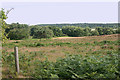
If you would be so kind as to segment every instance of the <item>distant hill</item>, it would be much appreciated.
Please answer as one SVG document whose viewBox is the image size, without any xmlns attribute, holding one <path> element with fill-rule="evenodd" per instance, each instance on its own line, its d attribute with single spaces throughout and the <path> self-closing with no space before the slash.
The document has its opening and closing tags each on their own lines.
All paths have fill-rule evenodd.
<svg viewBox="0 0 120 80">
<path fill-rule="evenodd" d="M 105 23 L 107 24 L 99 23 L 76 23 L 74 24 L 37 24 L 40 26 L 52 26 L 61 27 L 66 26 L 70 26 L 83 27 L 85 28 L 86 27 L 94 28 L 99 27 L 106 27 L 117 28 L 118 27 L 118 23 Z"/>
</svg>

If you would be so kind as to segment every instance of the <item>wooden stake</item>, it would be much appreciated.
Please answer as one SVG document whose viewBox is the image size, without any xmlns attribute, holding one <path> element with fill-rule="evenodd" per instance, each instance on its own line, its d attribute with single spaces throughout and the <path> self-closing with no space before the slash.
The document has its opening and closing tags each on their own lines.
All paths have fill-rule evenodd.
<svg viewBox="0 0 120 80">
<path fill-rule="evenodd" d="M 19 62 L 18 51 L 18 47 L 14 47 L 15 57 L 15 65 L 17 74 L 19 74 Z"/>
</svg>

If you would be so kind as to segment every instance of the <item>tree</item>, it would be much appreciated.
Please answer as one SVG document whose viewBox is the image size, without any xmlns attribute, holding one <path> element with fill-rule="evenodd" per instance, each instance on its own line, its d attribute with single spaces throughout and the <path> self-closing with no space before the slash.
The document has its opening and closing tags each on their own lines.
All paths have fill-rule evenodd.
<svg viewBox="0 0 120 80">
<path fill-rule="evenodd" d="M 53 31 L 54 35 L 54 36 L 61 37 L 63 34 L 62 29 L 58 27 L 52 26 L 48 27 Z"/>
<path fill-rule="evenodd" d="M 23 29 L 24 28 L 29 29 L 29 26 L 26 24 L 13 23 L 12 24 L 8 24 L 8 26 L 10 27 L 6 28 L 5 32 L 8 33 L 10 30 L 15 29 Z"/>
<path fill-rule="evenodd" d="M 94 36 L 98 36 L 99 34 L 100 33 L 96 30 L 92 31 L 91 30 L 91 35 Z"/>
<path fill-rule="evenodd" d="M 87 26 L 84 30 L 84 36 L 90 36 L 91 34 L 91 29 L 88 27 Z"/>
<path fill-rule="evenodd" d="M 63 33 L 69 35 L 67 36 L 77 37 L 84 36 L 84 30 L 80 27 L 70 26 L 66 26 L 62 28 Z"/>
<path fill-rule="evenodd" d="M 33 38 L 39 38 L 37 39 L 46 38 L 50 38 L 54 36 L 54 34 L 52 30 L 47 27 L 38 27 L 35 31 L 33 35 Z"/>
<path fill-rule="evenodd" d="M 104 33 L 103 32 L 103 28 L 102 27 L 98 27 L 94 30 L 97 30 L 99 33 L 99 35 L 103 35 Z"/>
<path fill-rule="evenodd" d="M 6 38 L 9 38 L 13 40 L 24 39 L 29 38 L 30 33 L 30 29 L 28 25 L 26 24 L 13 23 L 8 25 L 10 27 L 5 30 L 6 32 L 7 34 L 8 32 L 8 37 Z"/>
<path fill-rule="evenodd" d="M 103 31 L 104 35 L 109 35 L 114 33 L 114 30 L 108 27 L 109 28 L 105 27 L 107 28 L 103 28 Z"/>
<path fill-rule="evenodd" d="M 13 29 L 9 31 L 8 37 L 12 40 L 16 40 L 25 39 L 29 38 L 29 30 L 28 30 L 24 28 L 22 29 Z"/>
<path fill-rule="evenodd" d="M 67 36 L 71 36 L 74 37 L 75 35 L 75 28 L 77 27 L 71 26 L 64 26 L 62 29 L 62 31 L 63 33 L 69 35 Z"/>
<path fill-rule="evenodd" d="M 7 38 L 6 39 L 7 33 L 6 35 L 5 30 L 7 27 L 5 21 L 7 19 L 7 15 L 6 17 L 3 7 L 0 12 L 0 28 L 1 26 L 0 31 L 2 31 L 2 35 L 0 35 L 0 38 L 2 39 L 3 43 Z"/>
<path fill-rule="evenodd" d="M 6 27 L 7 29 L 8 27 L 6 24 L 5 20 L 8 18 L 7 15 L 13 8 L 12 8 L 9 10 L 7 10 L 6 14 L 3 8 L 1 8 L 0 13 L 0 28 L 1 26 L 0 31 L 2 31 L 2 35 L 0 35 L 0 37 L 4 43 L 5 40 L 7 40 L 7 35 L 5 31 Z"/>
<path fill-rule="evenodd" d="M 41 26 L 32 25 L 34 26 L 30 26 L 30 36 L 33 36 L 35 32 L 38 28 L 39 27 Z"/>
<path fill-rule="evenodd" d="M 84 36 L 84 30 L 80 27 L 75 27 L 77 28 L 73 30 L 75 30 L 74 33 L 74 37 L 79 37 Z"/>
<path fill-rule="evenodd" d="M 119 26 L 116 31 L 117 34 L 120 34 L 120 26 Z"/>
</svg>

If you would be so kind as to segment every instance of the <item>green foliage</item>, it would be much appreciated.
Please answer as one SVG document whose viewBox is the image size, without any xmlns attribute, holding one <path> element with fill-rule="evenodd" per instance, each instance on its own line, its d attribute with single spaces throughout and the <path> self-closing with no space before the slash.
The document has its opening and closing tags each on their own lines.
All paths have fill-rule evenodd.
<svg viewBox="0 0 120 80">
<path fill-rule="evenodd" d="M 91 36 L 91 29 L 88 27 L 87 26 L 84 30 L 84 36 Z"/>
<path fill-rule="evenodd" d="M 72 24 L 38 24 L 38 26 L 43 26 L 41 27 L 48 26 L 52 26 L 61 27 L 61 28 L 65 26 L 72 26 L 85 28 L 88 27 L 92 28 L 101 27 L 106 27 L 117 28 L 118 27 L 118 23 L 108 23 L 102 24 L 104 23 L 100 24 L 102 23 L 76 23 Z"/>
<path fill-rule="evenodd" d="M 2 31 L 2 36 L 0 33 L 0 39 L 2 39 L 3 43 L 6 39 L 7 41 L 7 34 L 5 32 L 6 27 L 7 28 L 5 20 L 7 19 L 7 15 L 6 17 L 5 12 L 3 8 L 0 10 L 0 31 Z"/>
<path fill-rule="evenodd" d="M 88 27 L 82 28 L 83 27 L 71 26 L 63 26 L 62 28 L 54 26 L 42 26 L 44 27 L 37 25 L 29 26 L 26 24 L 12 23 L 13 24 L 8 24 L 6 25 L 10 27 L 8 28 L 6 28 L 5 31 L 7 33 L 11 32 L 11 30 L 24 29 L 29 29 L 25 31 L 29 32 L 28 31 L 30 32 L 28 34 L 33 38 L 39 38 L 37 39 L 46 38 L 56 37 L 67 36 L 75 37 L 88 36 L 103 35 L 107 35 L 119 33 L 119 29 L 115 30 L 111 28 L 107 27 L 96 27 L 96 29 L 91 31 L 92 30 Z M 8 38 L 10 38 L 9 35 Z"/>
<path fill-rule="evenodd" d="M 12 40 L 16 40 L 25 39 L 29 38 L 29 31 L 26 29 L 13 29 L 9 31 L 8 37 Z"/>
<path fill-rule="evenodd" d="M 117 65 L 118 66 L 117 62 L 118 64 L 118 59 L 117 55 L 112 54 L 112 57 L 108 56 L 110 55 L 103 56 L 105 55 L 100 55 L 94 56 L 96 55 L 90 56 L 86 56 L 84 57 L 80 55 L 75 55 L 66 57 L 65 59 L 61 59 L 56 62 L 55 66 L 57 75 L 61 78 L 80 78 L 84 79 L 99 78 L 115 78 L 120 75 L 116 75 L 118 74 L 117 68 L 118 69 Z"/>
<path fill-rule="evenodd" d="M 79 37 L 84 36 L 85 31 L 81 28 L 79 27 L 78 27 L 74 30 L 73 35 L 74 33 L 73 37 Z"/>
<path fill-rule="evenodd" d="M 95 41 L 94 40 L 94 44 L 97 45 L 101 46 L 104 45 L 114 45 L 112 44 L 116 45 L 119 45 L 119 41 L 120 43 L 119 39 L 118 41 L 112 41 L 104 40 L 99 42 Z"/>
<path fill-rule="evenodd" d="M 96 27 L 96 29 L 92 31 L 91 30 L 89 27 L 84 28 L 73 26 L 63 26 L 62 29 L 58 27 L 54 26 L 49 26 L 48 28 L 52 30 L 54 35 L 52 36 L 57 37 L 55 36 L 60 37 L 65 35 L 68 36 L 74 37 L 89 36 L 94 36 L 98 35 L 96 36 L 101 35 L 107 35 L 119 33 L 119 30 L 115 30 L 111 28 L 107 27 Z M 41 33 L 39 34 L 43 34 L 42 33 L 41 31 L 43 31 L 39 29 L 47 26 L 40 27 L 42 26 L 32 26 L 31 31 L 31 37 L 32 35 L 34 39 L 36 37 L 34 36 L 35 34 L 37 38 L 37 36 L 36 31 L 40 31 Z M 46 37 L 41 37 L 44 38 Z M 49 30 L 48 31 L 49 33 Z"/>
<path fill-rule="evenodd" d="M 99 33 L 99 35 L 107 35 L 114 34 L 116 32 L 111 28 L 107 27 L 103 28 L 101 27 L 97 27 L 96 29 Z"/>
<path fill-rule="evenodd" d="M 94 36 L 98 36 L 99 34 L 100 33 L 96 30 L 92 31 L 91 30 L 91 35 Z"/>
<path fill-rule="evenodd" d="M 30 36 L 33 36 L 35 32 L 39 27 L 40 26 L 32 25 L 34 26 L 30 26 Z"/>
<path fill-rule="evenodd" d="M 103 31 L 104 35 L 109 35 L 114 33 L 113 30 L 114 29 L 108 28 L 104 28 Z"/>
<path fill-rule="evenodd" d="M 30 31 L 29 26 L 26 24 L 13 23 L 12 24 L 8 24 L 9 27 L 5 29 L 7 30 L 5 30 L 7 34 L 8 33 L 9 33 L 10 30 L 17 29 L 25 29 L 29 31 Z"/>
<path fill-rule="evenodd" d="M 4 19 L 2 20 L 7 19 L 7 15 L 6 17 L 5 12 L 3 8 L 2 8 L 0 12 L 0 19 Z"/>
<path fill-rule="evenodd" d="M 46 43 L 41 43 L 37 42 L 39 43 L 34 42 L 36 43 L 31 43 L 23 44 L 27 47 L 37 47 L 50 46 L 63 46 L 74 45 L 72 43 L 66 42 L 62 43 L 64 42 L 59 42 L 44 44 Z"/>
<path fill-rule="evenodd" d="M 53 74 L 54 72 L 53 73 L 54 69 L 54 63 L 53 62 L 49 62 L 46 58 L 46 60 L 42 62 L 43 61 L 36 60 L 34 64 L 36 67 L 34 68 L 34 72 L 30 75 L 33 77 L 37 79 L 44 78 L 56 78 L 54 77 L 58 78 Z M 53 77 L 53 75 L 54 75 L 54 76 Z"/>
<path fill-rule="evenodd" d="M 48 62 L 50 61 L 46 60 L 42 62 L 38 60 L 39 61 L 35 61 L 36 68 L 33 70 L 36 72 L 31 73 L 32 77 L 40 79 L 38 78 L 75 78 L 86 79 L 103 78 L 117 78 L 119 77 L 118 66 L 118 59 L 117 54 L 113 53 L 114 54 L 102 55 L 101 54 L 97 55 L 86 56 L 78 55 L 69 55 L 65 58 L 61 58 L 57 60 L 57 61 L 53 63 L 54 62 Z M 53 74 L 54 76 L 54 77 L 52 76 Z"/>
<path fill-rule="evenodd" d="M 12 40 L 17 40 L 24 39 L 28 39 L 30 35 L 30 30 L 28 25 L 26 24 L 12 23 L 13 24 L 8 24 L 9 27 L 4 31 L 7 33 L 8 33 L 8 38 L 10 38 Z"/>
<path fill-rule="evenodd" d="M 99 35 L 103 35 L 104 33 L 103 32 L 103 28 L 101 27 L 97 27 L 96 29 L 99 33 Z"/>
<path fill-rule="evenodd" d="M 50 38 L 54 36 L 54 34 L 52 30 L 47 27 L 40 27 L 36 29 L 34 33 L 33 38 L 39 38 L 37 39 L 46 38 Z"/>
<path fill-rule="evenodd" d="M 78 27 L 70 26 L 66 26 L 62 28 L 62 31 L 63 33 L 69 35 L 67 36 L 77 37 L 84 36 L 84 32 L 82 28 Z"/>
<path fill-rule="evenodd" d="M 63 36 L 63 34 L 62 29 L 58 27 L 50 26 L 49 28 L 53 31 L 54 35 L 55 36 L 59 37 Z"/>
<path fill-rule="evenodd" d="M 103 27 L 97 27 L 95 30 L 91 31 L 92 30 L 88 27 L 87 27 L 83 29 L 81 27 L 69 26 L 64 26 L 66 27 L 62 27 L 62 29 L 63 33 L 69 36 L 76 37 L 85 36 L 89 36 L 102 35 L 106 35 L 115 34 L 116 33 L 115 30 L 111 29 L 113 28 L 106 27 L 102 28 Z"/>
<path fill-rule="evenodd" d="M 3 68 L 8 69 L 2 72 L 5 72 L 2 74 L 6 76 L 12 75 L 13 78 L 15 74 L 15 67 L 14 56 L 14 52 L 8 51 L 11 50 L 16 46 L 16 44 L 19 48 L 19 52 L 20 70 L 20 75 L 27 77 L 39 79 L 44 78 L 74 78 L 87 79 L 110 78 L 118 78 L 118 80 L 119 80 L 120 74 L 118 67 L 118 61 L 119 57 L 117 49 L 117 45 L 118 46 L 120 41 L 119 40 L 115 41 L 110 39 L 102 40 L 97 41 L 99 37 L 97 37 L 95 41 L 95 38 L 89 40 L 87 37 L 86 41 L 84 38 L 82 41 L 78 41 L 78 39 L 59 40 L 47 39 L 41 39 L 25 40 L 21 40 L 13 42 L 4 43 L 3 46 L 3 54 L 2 56 Z M 56 58 L 56 56 L 51 56 L 51 54 L 54 55 L 58 55 L 59 58 L 59 53 L 65 53 L 65 54 L 64 58 L 60 58 L 55 61 L 52 62 L 50 59 L 52 58 Z M 44 60 L 44 56 L 46 55 L 47 56 L 48 54 L 48 59 Z M 31 49 L 35 49 L 35 51 L 33 50 Z M 50 54 L 50 58 L 49 56 L 49 52 Z M 22 46 L 23 47 L 20 47 L 18 46 Z M 69 47 L 70 45 L 71 47 L 71 48 Z M 63 46 L 65 47 L 60 47 Z M 28 48 L 23 48 L 26 47 Z M 40 51 L 37 50 L 39 49 Z M 49 49 L 51 50 L 46 50 Z M 57 50 L 60 49 L 62 50 Z M 74 55 L 69 55 L 72 54 Z"/>
<path fill-rule="evenodd" d="M 120 26 L 119 26 L 116 31 L 116 33 L 120 34 Z"/>
</svg>

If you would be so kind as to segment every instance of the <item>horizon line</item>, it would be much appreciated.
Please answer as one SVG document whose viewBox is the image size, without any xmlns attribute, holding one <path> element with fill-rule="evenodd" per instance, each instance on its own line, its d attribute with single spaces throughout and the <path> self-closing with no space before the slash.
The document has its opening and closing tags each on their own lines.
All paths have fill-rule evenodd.
<svg viewBox="0 0 120 80">
<path fill-rule="evenodd" d="M 120 22 L 67 22 L 55 23 L 38 23 L 34 24 L 24 23 L 16 22 L 12 22 L 15 23 L 24 24 L 31 25 L 35 25 L 48 24 L 115 24 L 120 23 Z M 11 23 L 6 23 L 9 24 L 13 24 Z"/>
</svg>

